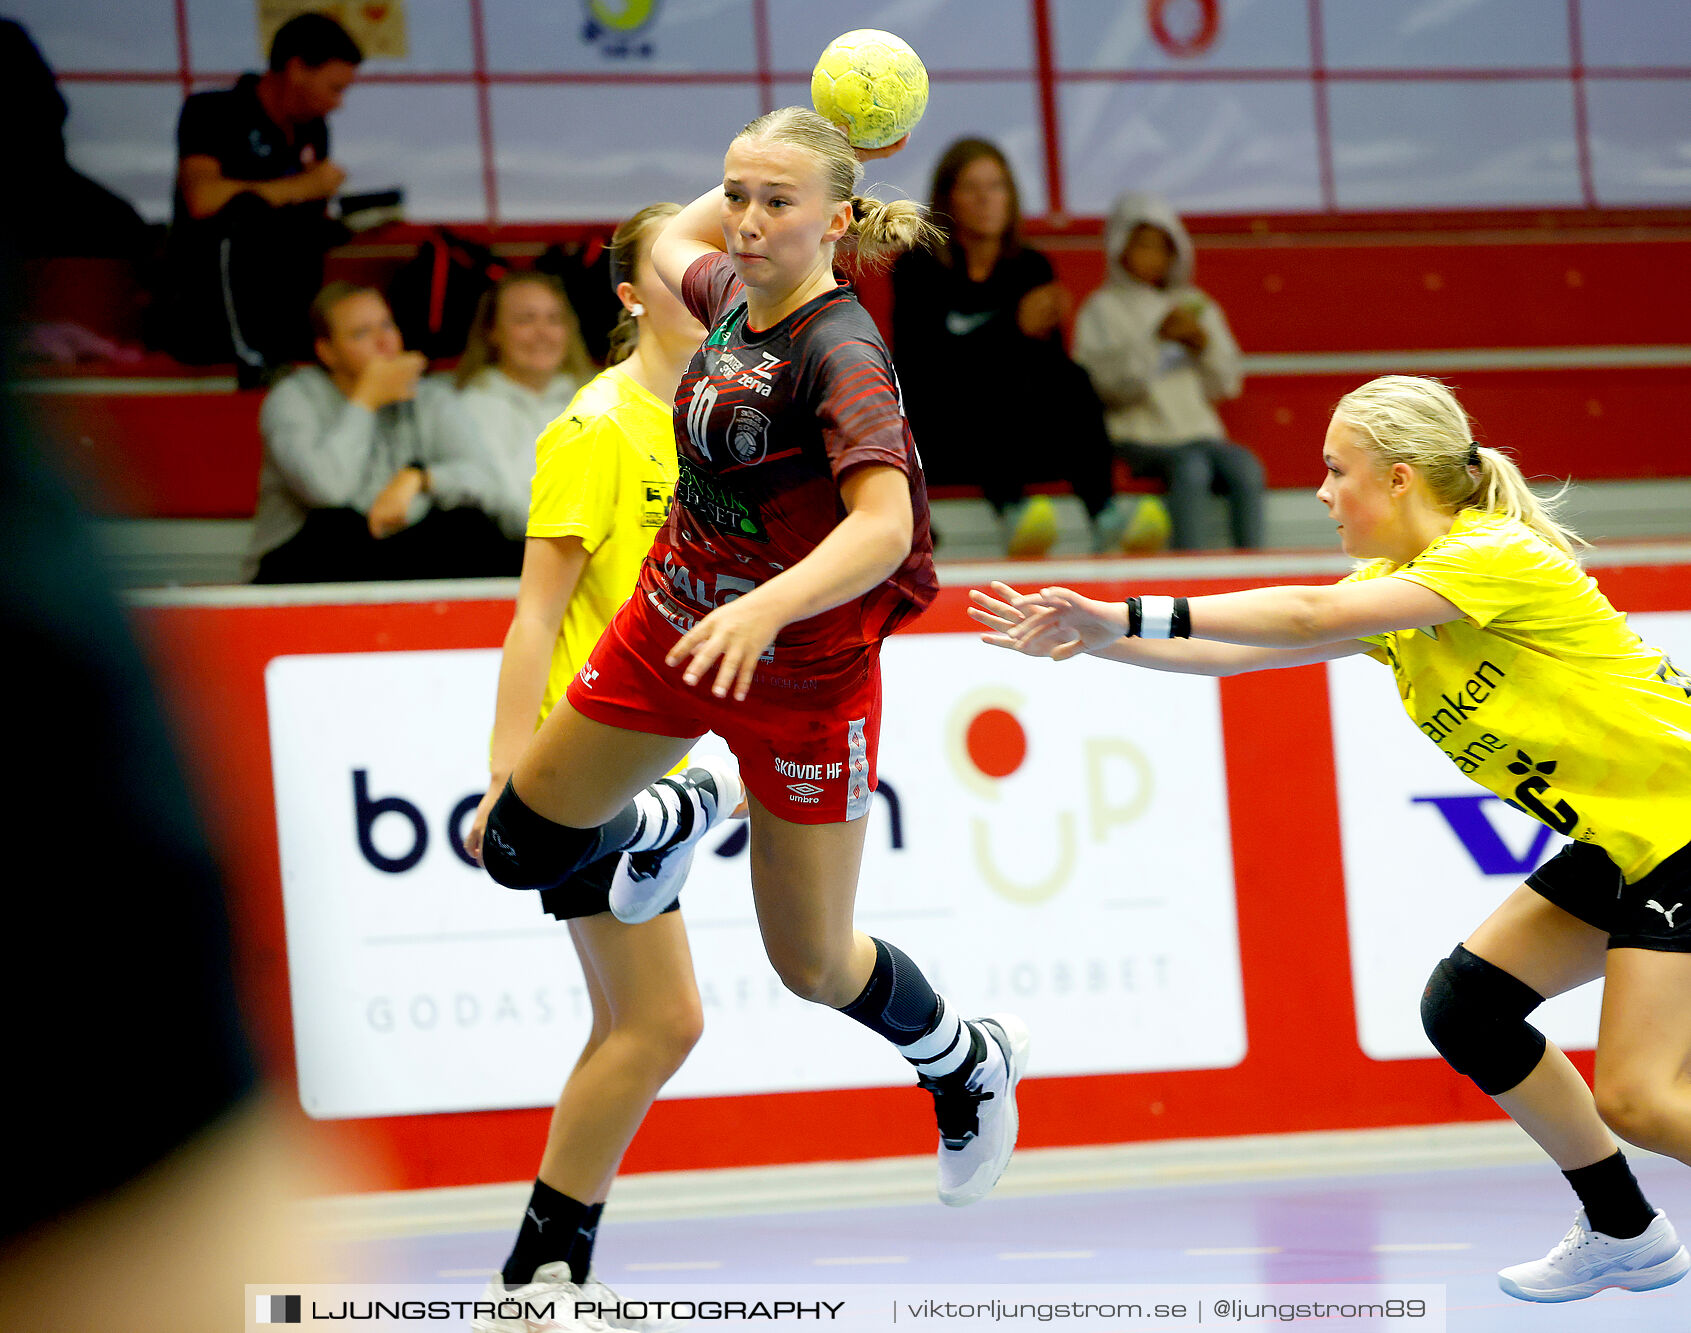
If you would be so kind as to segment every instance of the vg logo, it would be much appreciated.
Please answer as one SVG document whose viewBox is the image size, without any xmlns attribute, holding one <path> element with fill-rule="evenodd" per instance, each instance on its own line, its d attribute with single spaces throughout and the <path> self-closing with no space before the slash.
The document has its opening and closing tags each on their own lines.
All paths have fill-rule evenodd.
<svg viewBox="0 0 1691 1333">
<path fill-rule="evenodd" d="M 1410 797 L 1413 804 L 1432 806 L 1437 811 L 1481 874 L 1489 876 L 1511 875 L 1524 878 L 1544 861 L 1554 830 L 1551 826 L 1539 822 L 1529 844 L 1519 853 L 1512 848 L 1491 818 L 1495 808 L 1503 799 L 1489 793 Z"/>
</svg>

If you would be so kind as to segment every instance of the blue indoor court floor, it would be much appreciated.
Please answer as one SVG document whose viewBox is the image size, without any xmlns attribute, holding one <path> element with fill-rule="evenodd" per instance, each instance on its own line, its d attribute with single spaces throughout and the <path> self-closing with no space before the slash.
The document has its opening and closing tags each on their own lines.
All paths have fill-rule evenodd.
<svg viewBox="0 0 1691 1333">
<path fill-rule="evenodd" d="M 1544 1254 L 1569 1225 L 1578 1204 L 1551 1164 L 1509 1124 L 1022 1153 L 993 1196 L 974 1208 L 947 1211 L 931 1200 L 931 1163 L 914 1160 L 627 1179 L 614 1196 L 595 1255 L 599 1276 L 614 1286 L 685 1283 L 690 1291 L 717 1283 L 1038 1283 L 1054 1290 L 1081 1283 L 1188 1285 L 1391 1282 L 1444 1285 L 1452 1333 L 1691 1330 L 1691 1281 L 1650 1294 L 1610 1292 L 1566 1305 L 1529 1305 L 1504 1296 L 1496 1286 L 1495 1269 Z M 366 1282 L 481 1282 L 504 1259 L 526 1186 L 340 1201 L 320 1221 L 347 1276 Z M 1635 1151 L 1629 1155 L 1649 1197 L 1691 1232 L 1691 1169 Z"/>
</svg>

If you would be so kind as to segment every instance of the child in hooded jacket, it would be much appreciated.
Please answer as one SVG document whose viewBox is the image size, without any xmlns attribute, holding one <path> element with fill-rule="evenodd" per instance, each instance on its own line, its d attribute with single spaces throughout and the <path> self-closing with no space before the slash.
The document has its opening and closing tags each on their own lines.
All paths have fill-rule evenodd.
<svg viewBox="0 0 1691 1333">
<path fill-rule="evenodd" d="M 1213 403 L 1238 396 L 1241 388 L 1240 353 L 1220 306 L 1192 283 L 1193 246 L 1185 227 L 1164 200 L 1147 193 L 1125 193 L 1114 204 L 1105 227 L 1106 281 L 1084 301 L 1075 324 L 1073 356 L 1087 371 L 1106 408 L 1106 427 L 1116 448 L 1136 475 L 1165 482 L 1175 550 L 1201 548 L 1204 510 L 1212 493 L 1226 497 L 1232 545 L 1250 549 L 1263 545 L 1263 469 L 1249 449 L 1229 441 Z"/>
</svg>

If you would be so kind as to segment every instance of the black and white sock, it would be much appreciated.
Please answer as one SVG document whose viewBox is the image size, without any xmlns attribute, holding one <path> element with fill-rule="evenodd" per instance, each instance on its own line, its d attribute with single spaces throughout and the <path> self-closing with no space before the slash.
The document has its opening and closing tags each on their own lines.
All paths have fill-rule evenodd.
<svg viewBox="0 0 1691 1333">
<path fill-rule="evenodd" d="M 507 1290 L 531 1283 L 536 1269 L 545 1264 L 571 1260 L 573 1250 L 579 1241 L 578 1233 L 591 1208 L 537 1179 L 511 1254 L 502 1269 L 502 1278 Z"/>
<path fill-rule="evenodd" d="M 925 1077 L 939 1078 L 972 1071 L 981 1056 L 973 1030 L 936 994 L 917 965 L 897 947 L 875 938 L 876 962 L 865 989 L 840 1011 L 889 1040 Z"/>
</svg>

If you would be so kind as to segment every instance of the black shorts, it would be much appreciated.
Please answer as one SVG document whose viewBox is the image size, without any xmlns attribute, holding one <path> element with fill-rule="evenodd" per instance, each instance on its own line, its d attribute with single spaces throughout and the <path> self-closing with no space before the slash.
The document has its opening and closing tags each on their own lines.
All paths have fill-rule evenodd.
<svg viewBox="0 0 1691 1333">
<path fill-rule="evenodd" d="M 1636 883 L 1625 884 L 1620 870 L 1600 846 L 1574 841 L 1548 860 L 1526 880 L 1527 886 L 1578 919 L 1608 933 L 1608 948 L 1635 948 L 1668 952 L 1691 952 L 1691 844 L 1678 850 Z"/>
<path fill-rule="evenodd" d="M 594 915 L 609 911 L 608 893 L 620 856 L 610 855 L 591 862 L 562 883 L 550 889 L 540 891 L 539 896 L 542 909 L 559 921 Z M 670 912 L 679 910 L 679 898 L 663 911 Z"/>
</svg>

